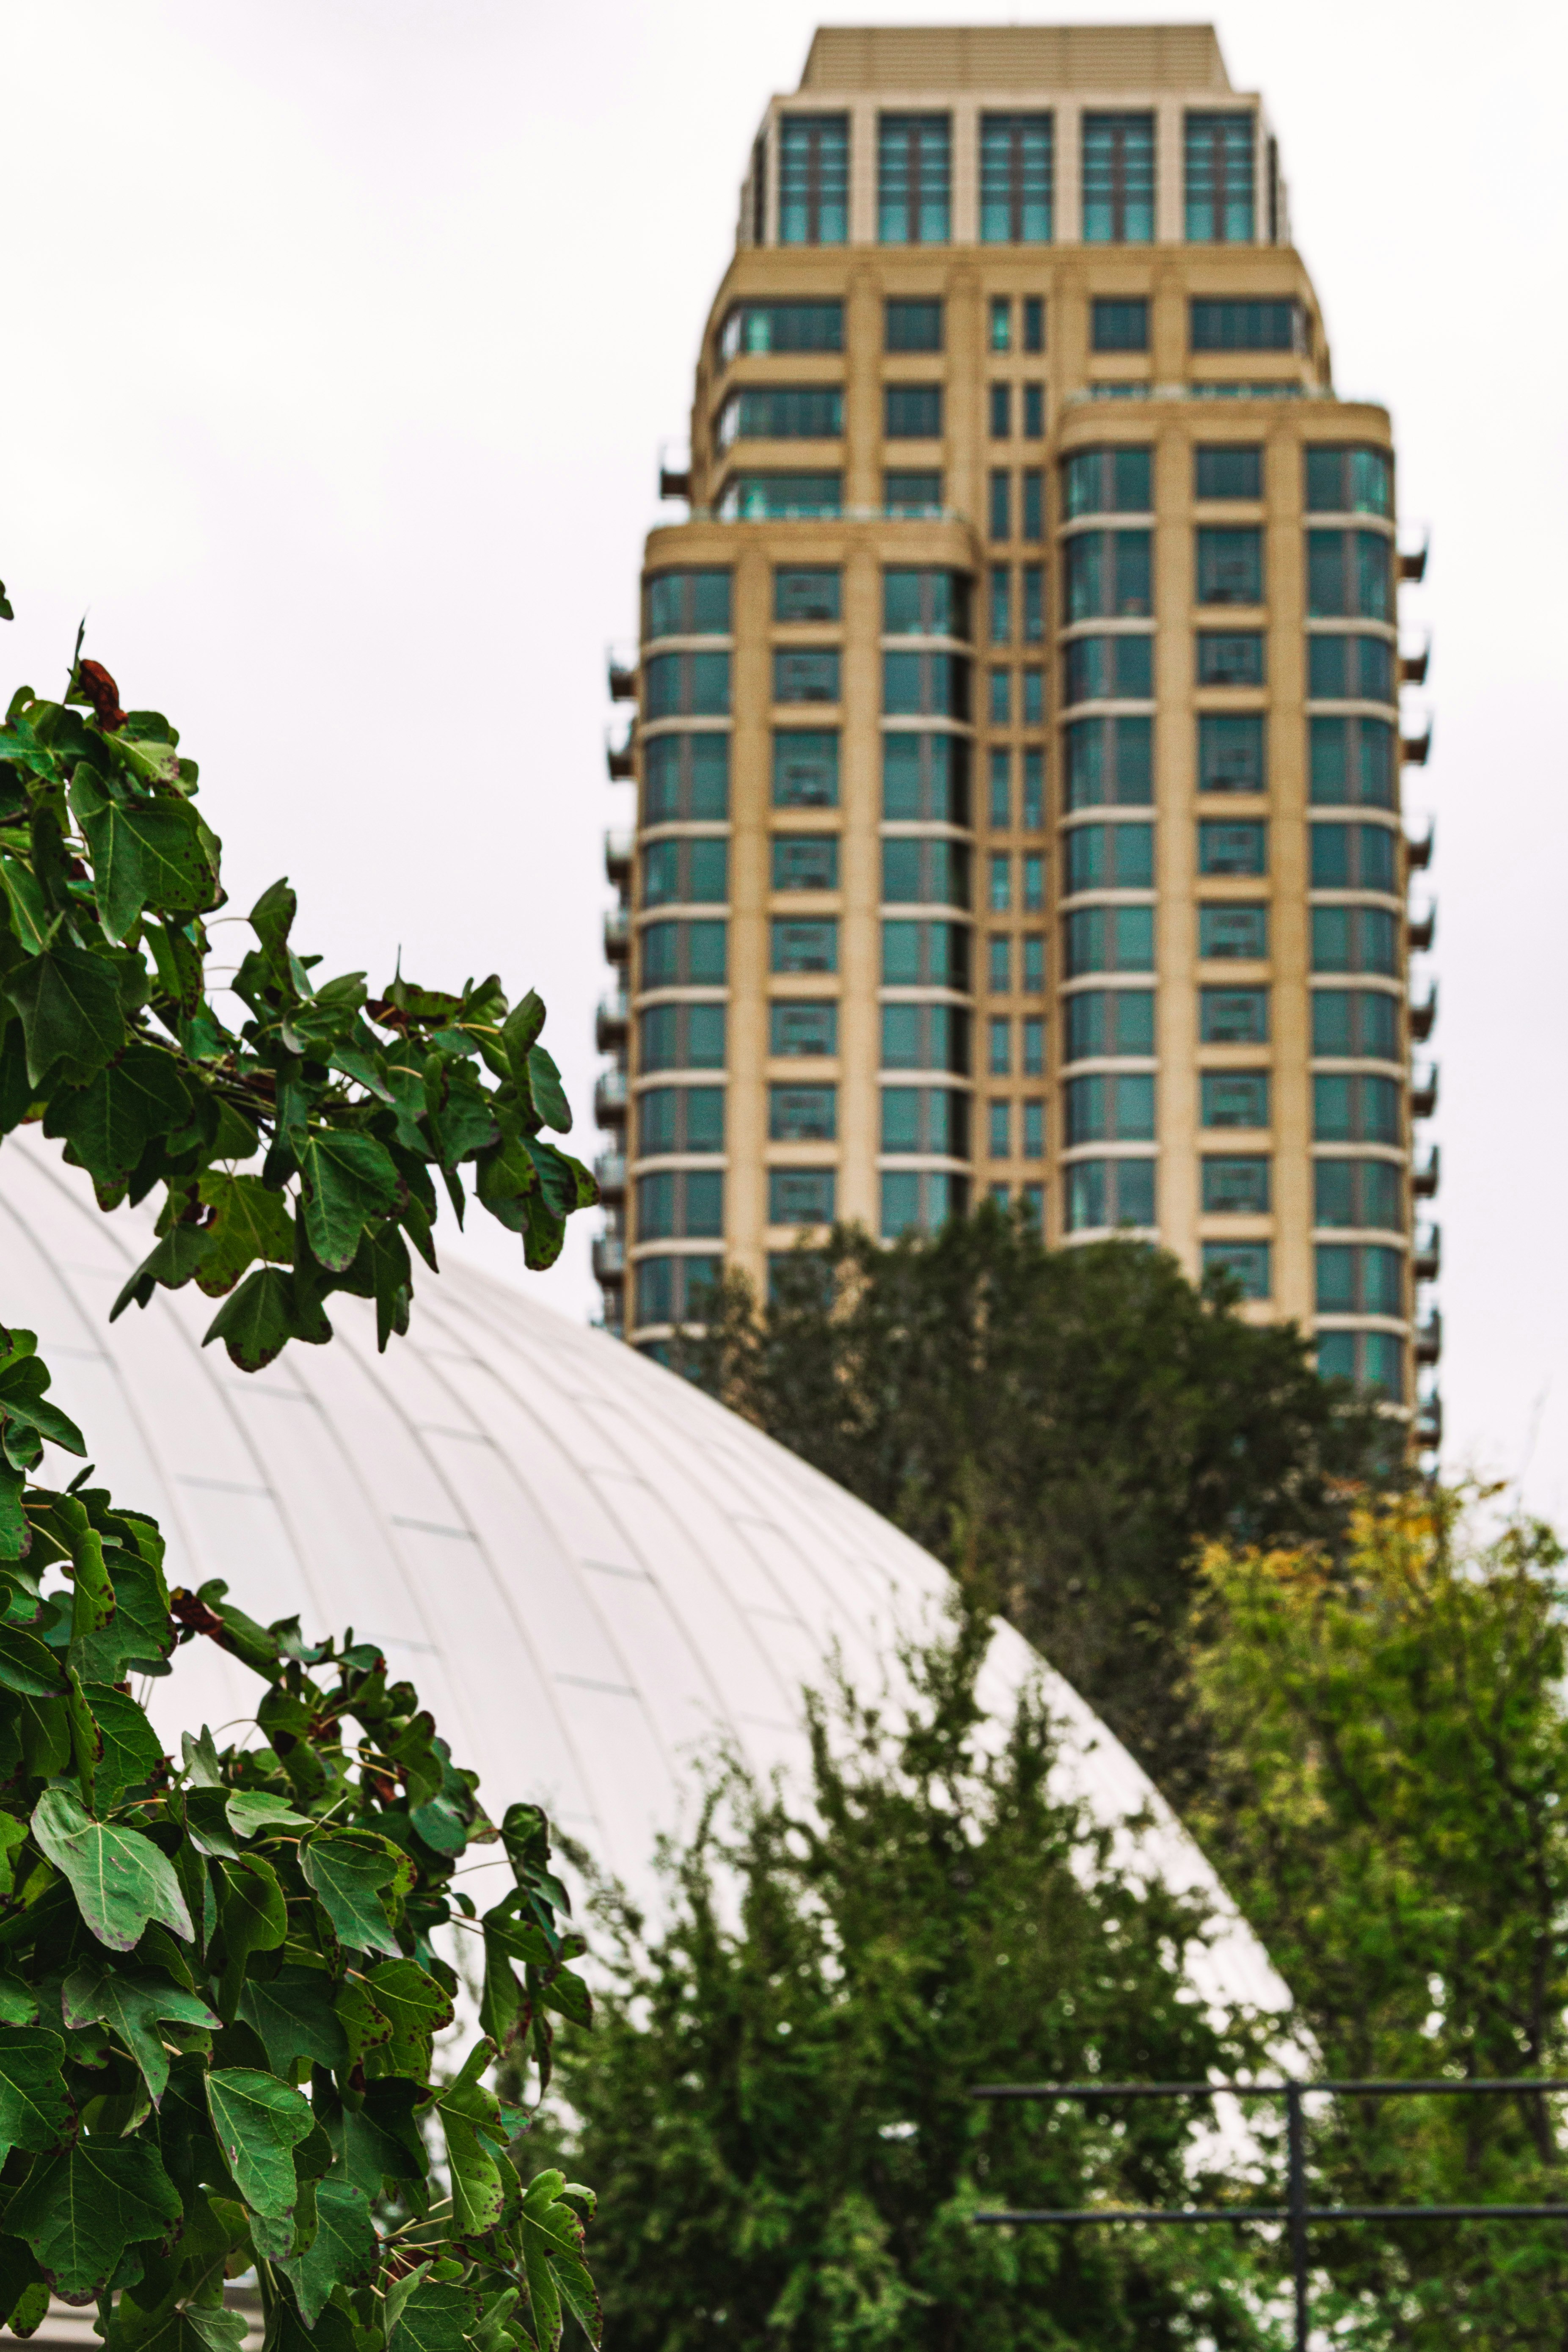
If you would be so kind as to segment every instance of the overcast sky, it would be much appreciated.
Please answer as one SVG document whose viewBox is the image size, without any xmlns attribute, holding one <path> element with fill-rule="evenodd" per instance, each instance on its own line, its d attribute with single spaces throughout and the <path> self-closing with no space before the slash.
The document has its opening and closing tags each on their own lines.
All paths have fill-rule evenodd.
<svg viewBox="0 0 1568 2352">
<path fill-rule="evenodd" d="M 0 638 L 7 680 L 58 690 L 79 613 L 128 702 L 168 710 L 203 769 L 205 814 L 225 838 L 237 907 L 284 869 L 301 891 L 300 942 L 383 982 L 400 946 L 410 974 L 443 985 L 490 968 L 548 996 L 550 1043 L 584 1113 L 591 1091 L 604 825 L 630 813 L 604 773 L 603 648 L 635 631 L 635 582 L 661 441 L 683 439 L 697 336 L 731 241 L 738 183 L 766 95 L 795 85 L 815 22 L 993 22 L 992 10 L 869 0 L 848 10 L 753 0 L 0 0 L 6 276 L 0 566 L 19 618 Z M 1523 1479 L 1536 1507 L 1568 1517 L 1568 1253 L 1564 1249 L 1565 726 L 1562 654 L 1568 507 L 1562 92 L 1568 79 L 1568 9 L 1517 0 L 1319 0 L 1310 10 L 1243 0 L 1215 12 L 1234 85 L 1263 91 L 1282 143 L 1297 236 L 1322 297 L 1340 390 L 1388 402 L 1398 435 L 1405 519 L 1432 529 L 1432 567 L 1406 617 L 1433 632 L 1434 759 L 1409 778 L 1412 814 L 1436 814 L 1445 1355 L 1449 1464 Z M 544 1293 L 574 1315 L 594 1307 L 584 1229 Z M 1133 22 L 1199 12 L 1110 0 L 1078 16 Z M 512 1275 L 515 1244 L 493 1233 L 470 1245 Z"/>
</svg>

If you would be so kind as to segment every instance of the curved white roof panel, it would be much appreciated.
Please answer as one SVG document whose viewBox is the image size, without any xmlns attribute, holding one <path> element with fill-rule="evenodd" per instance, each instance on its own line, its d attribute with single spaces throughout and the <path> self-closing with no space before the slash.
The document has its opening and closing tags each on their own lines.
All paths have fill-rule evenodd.
<svg viewBox="0 0 1568 2352">
<path fill-rule="evenodd" d="M 531 1797 L 630 1885 L 647 1890 L 655 1836 L 679 1822 L 695 1750 L 722 1734 L 761 1771 L 805 1764 L 798 1693 L 837 1649 L 852 1681 L 879 1689 L 898 1635 L 936 1623 L 950 1585 L 942 1567 L 869 1508 L 689 1385 L 622 1346 L 460 1265 L 420 1280 L 410 1334 L 377 1356 L 369 1303 L 334 1297 L 332 1345 L 291 1347 L 268 1372 L 247 1378 L 200 1340 L 215 1305 L 190 1287 L 108 1324 L 111 1300 L 151 1242 L 147 1213 L 100 1213 L 83 1178 L 30 1129 L 0 1149 L 0 1316 L 37 1331 L 59 1404 L 81 1423 L 103 1482 L 163 1524 L 171 1584 L 225 1578 L 237 1604 L 264 1622 L 298 1612 L 307 1636 L 353 1627 L 416 1684 L 460 1763 L 479 1770 L 489 1807 Z M 1010 1627 L 998 1624 L 980 1690 L 995 1715 L 1039 1671 L 1064 1730 L 1061 1778 L 1109 1825 L 1148 1812 L 1144 1862 L 1172 1886 L 1203 1888 L 1229 1916 L 1198 1989 L 1281 2008 L 1289 1998 L 1199 1852 L 1120 1743 Z M 209 1643 L 195 1643 L 153 1698 L 163 1733 L 249 1717 L 255 1680 Z"/>
</svg>

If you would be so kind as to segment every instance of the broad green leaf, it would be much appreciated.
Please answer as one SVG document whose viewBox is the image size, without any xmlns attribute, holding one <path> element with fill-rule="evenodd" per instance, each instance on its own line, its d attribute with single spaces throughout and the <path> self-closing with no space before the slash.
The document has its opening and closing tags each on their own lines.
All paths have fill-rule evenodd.
<svg viewBox="0 0 1568 2352">
<path fill-rule="evenodd" d="M 34 1696 L 57 1696 L 64 1695 L 66 1685 L 58 1654 L 35 1636 L 16 1628 L 0 1625 L 0 1686 Z"/>
<path fill-rule="evenodd" d="M 535 1109 L 545 1126 L 558 1132 L 570 1132 L 573 1123 L 572 1112 L 562 1084 L 558 1068 L 546 1048 L 535 1044 L 527 1055 L 527 1070 Z"/>
<path fill-rule="evenodd" d="M 315 2237 L 304 2254 L 283 2260 L 279 2265 L 291 2283 L 306 2326 L 314 2329 L 335 2285 L 353 2287 L 367 2283 L 375 2275 L 381 2246 L 366 2194 L 351 2182 L 330 2179 L 320 2181 L 316 2192 L 318 2226 Z"/>
<path fill-rule="evenodd" d="M 345 2067 L 349 2062 L 349 2044 L 333 2006 L 333 1980 L 321 1970 L 288 1965 L 268 1979 L 247 1979 L 239 1995 L 237 2014 L 260 2036 L 271 2066 L 287 2079 L 295 2061 L 303 2058 L 328 2068 Z"/>
<path fill-rule="evenodd" d="M 351 1833 L 328 1832 L 307 1840 L 300 1848 L 300 1863 L 306 1882 L 317 1893 L 341 1942 L 353 1950 L 403 1956 L 379 1897 L 379 1890 L 390 1886 L 399 1875 L 399 1859 L 380 1839 L 361 1841 Z"/>
<path fill-rule="evenodd" d="M 319 2081 L 315 2095 L 321 2123 L 333 2148 L 337 2173 L 363 2189 L 373 2200 L 382 2195 L 384 2179 L 419 2184 L 425 2178 L 426 2161 L 423 2141 L 415 2116 L 415 2104 L 424 2096 L 418 2085 L 401 2078 L 370 2082 L 360 2105 L 342 2101 L 330 2084 L 324 2093 Z"/>
<path fill-rule="evenodd" d="M 572 2207 L 560 2200 L 567 2186 L 561 2172 L 548 2169 L 534 2177 L 523 2194 L 521 2224 L 524 2268 L 539 2352 L 554 2352 L 562 2336 L 562 2303 L 563 2299 L 593 2344 L 598 2345 L 603 2324 L 599 2303 L 583 2260 L 584 2236 L 581 2219 Z"/>
<path fill-rule="evenodd" d="M 477 2339 L 479 2316 L 479 2297 L 471 2288 L 448 2281 L 438 2281 L 421 2276 L 399 2301 L 394 2316 L 391 2294 L 388 2298 L 387 2337 L 388 2352 L 461 2352 Z"/>
<path fill-rule="evenodd" d="M 16 2236 L 0 2237 L 0 2323 L 7 2325 L 14 2335 L 24 2338 L 33 2334 L 48 2309 L 49 2290 L 28 2248 Z"/>
<path fill-rule="evenodd" d="M 100 2020 L 118 2036 L 135 2061 L 154 2105 L 160 2104 L 169 2078 L 170 2058 L 157 2027 L 161 2021 L 186 2024 L 212 2031 L 221 2030 L 222 2020 L 202 1999 L 165 1980 L 151 1977 L 129 1977 L 89 1965 L 67 1979 L 62 1992 L 62 2014 L 67 2027 L 75 2030 Z"/>
<path fill-rule="evenodd" d="M 462 2237 L 481 2236 L 498 2225 L 505 2210 L 510 2164 L 488 2143 L 502 2139 L 499 2100 L 479 2079 L 496 2053 L 493 2043 L 485 2039 L 473 2048 L 458 2077 L 439 2093 L 434 2103 L 442 2123 L 447 2150 L 455 2230 Z"/>
<path fill-rule="evenodd" d="M 206 2078 L 207 2106 L 224 2158 L 246 2203 L 263 2219 L 283 2220 L 292 2212 L 299 2194 L 292 2150 L 316 2127 L 311 2108 L 300 2093 L 273 2075 L 251 2068 L 215 2070 Z"/>
<path fill-rule="evenodd" d="M 369 1972 L 368 1984 L 375 2006 L 392 2025 L 392 2037 L 371 2053 L 366 2072 L 375 2075 L 408 2075 L 426 2082 L 430 2074 L 433 2035 L 452 2021 L 453 2003 L 438 1983 L 412 1959 L 404 1958 L 384 1963 Z"/>
<path fill-rule="evenodd" d="M 542 1137 L 524 1138 L 524 1145 L 539 1176 L 542 1193 L 546 1205 L 558 1218 L 569 1215 L 578 1205 L 577 1163 Z"/>
<path fill-rule="evenodd" d="M 247 1838 L 268 1827 L 309 1829 L 313 1826 L 310 1818 L 295 1811 L 284 1799 L 268 1792 L 240 1790 L 228 1793 L 226 1804 L 226 1819 L 237 1837 Z"/>
<path fill-rule="evenodd" d="M 29 2024 L 37 2020 L 38 2013 L 38 1999 L 33 1989 L 14 1977 L 0 1974 L 0 2022 L 8 2026 Z M 25 1838 L 25 1828 L 18 1822 L 17 1827 Z"/>
<path fill-rule="evenodd" d="M 362 1230 L 397 1205 L 400 1188 L 396 1169 L 385 1148 L 368 1133 L 312 1130 L 295 1145 L 302 1188 L 304 1222 L 310 1248 L 319 1264 L 335 1272 L 346 1271 L 356 1253 Z"/>
<path fill-rule="evenodd" d="M 18 941 L 27 952 L 36 953 L 46 946 L 52 919 L 41 888 L 32 870 L 16 859 L 0 854 L 0 887 L 10 908 L 13 929 Z"/>
<path fill-rule="evenodd" d="M 508 1059 L 514 1072 L 521 1074 L 526 1069 L 529 1054 L 542 1031 L 546 1016 L 546 1007 L 536 991 L 530 990 L 510 1011 L 502 1025 L 501 1039 Z"/>
<path fill-rule="evenodd" d="M 153 2147 L 144 2139 L 96 2138 L 80 2141 L 37 2163 L 12 2200 L 5 2215 L 5 2230 L 25 2241 L 58 2293 L 82 2302 L 100 2293 L 118 2269 L 129 2244 L 167 2238 L 182 2221 L 182 2202 Z"/>
<path fill-rule="evenodd" d="M 159 1559 L 162 1548 L 154 1528 L 143 1532 L 132 1527 L 131 1531 L 145 1541 L 145 1549 L 136 1554 L 118 1547 L 105 1556 L 112 1580 L 114 1606 L 112 1615 L 100 1628 L 80 1633 L 73 1642 L 71 1658 L 85 1682 L 113 1685 L 133 1671 L 160 1675 L 167 1671 L 164 1663 L 174 1646 L 174 1630 Z"/>
<path fill-rule="evenodd" d="M 204 1335 L 203 1345 L 222 1338 L 232 1362 L 249 1373 L 265 1368 L 292 1338 L 318 1345 L 331 1339 L 332 1328 L 318 1301 L 300 1303 L 292 1272 L 278 1265 L 256 1266 L 226 1300 Z"/>
<path fill-rule="evenodd" d="M 17 2023 L 0 2032 L 0 2158 L 17 2148 L 35 2153 L 46 2150 L 71 2134 L 76 2117 L 60 2073 L 66 2047 L 62 2035 L 37 2026 Z"/>
<path fill-rule="evenodd" d="M 57 1784 L 46 1790 L 30 1818 L 33 1834 L 42 1852 L 66 1877 L 90 1933 L 110 1948 L 125 1953 L 132 1949 L 149 1922 L 155 1921 L 189 1941 L 195 1930 L 172 1865 L 151 1840 L 140 1832 L 94 1822 L 68 1790 Z"/>
<path fill-rule="evenodd" d="M 130 1178 L 153 1139 L 177 1132 L 190 1118 L 191 1095 L 172 1052 L 162 1052 L 151 1045 L 132 1044 L 105 1066 L 86 1086 L 53 1101 L 45 1124 L 46 1134 L 65 1136 L 69 1156 L 101 1183 L 111 1185 Z"/>
<path fill-rule="evenodd" d="M 95 1779 L 95 1798 L 101 1810 L 110 1810 L 123 1790 L 143 1782 L 162 1759 L 162 1744 L 142 1708 L 127 1694 L 99 1681 L 83 1684 L 84 1696 L 102 1739 Z"/>
<path fill-rule="evenodd" d="M 105 955 L 83 950 L 63 940 L 11 972 L 5 988 L 21 1016 L 26 1046 L 28 1077 L 36 1087 L 53 1073 L 67 1083 L 86 1084 L 121 1047 L 126 1033 L 115 969 Z"/>
<path fill-rule="evenodd" d="M 169 802 L 117 802 L 110 799 L 86 763 L 78 769 L 69 794 L 71 808 L 90 849 L 97 904 L 105 934 L 118 944 L 149 902 L 161 912 L 188 915 L 212 903 L 213 877 L 201 844 L 195 810 Z M 123 746 L 133 765 L 142 769 L 146 754 Z M 163 773 L 168 753 L 158 770 Z"/>
<path fill-rule="evenodd" d="M 238 1860 L 238 1850 L 229 1831 L 224 1790 L 206 1787 L 192 1787 L 184 1791 L 184 1811 L 185 1831 L 196 1851 L 205 1856 Z"/>
<path fill-rule="evenodd" d="M 216 1213 L 207 1232 L 211 1245 L 196 1273 L 197 1286 L 212 1297 L 230 1291 L 249 1265 L 260 1259 L 289 1265 L 293 1257 L 293 1223 L 286 1199 L 253 1175 L 231 1175 L 223 1169 L 208 1169 L 200 1180 L 200 1197 Z"/>
<path fill-rule="evenodd" d="M 122 2298 L 108 2338 L 109 2352 L 240 2352 L 249 2326 L 245 2312 L 186 2302 L 160 2312 L 151 2321 L 134 2328 L 125 2326 L 126 2307 Z M 182 2236 L 179 2252 L 184 2254 L 186 2242 Z"/>
<path fill-rule="evenodd" d="M 177 1289 L 190 1280 L 212 1253 L 213 1244 L 209 1231 L 188 1223 L 178 1223 L 162 1237 L 125 1281 L 111 1307 L 109 1319 L 112 1323 L 133 1304 L 144 1309 L 158 1287 Z"/>
<path fill-rule="evenodd" d="M 226 1958 L 219 1998 L 226 2011 L 234 2004 L 252 1952 L 275 1949 L 284 1942 L 288 1930 L 287 1908 L 282 1890 L 270 1865 L 257 1854 L 245 1854 L 235 1860 L 220 1860 L 216 1864 L 220 1886 L 218 1916 Z"/>
</svg>

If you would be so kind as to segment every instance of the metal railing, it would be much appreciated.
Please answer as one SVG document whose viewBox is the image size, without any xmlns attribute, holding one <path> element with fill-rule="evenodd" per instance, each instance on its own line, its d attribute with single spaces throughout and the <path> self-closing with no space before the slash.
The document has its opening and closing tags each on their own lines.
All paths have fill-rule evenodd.
<svg viewBox="0 0 1568 2352">
<path fill-rule="evenodd" d="M 976 2224 L 1072 2226 L 1117 2224 L 1193 2225 L 1253 2222 L 1285 2223 L 1288 2227 L 1294 2296 L 1296 2352 L 1310 2352 L 1309 2225 L 1315 2221 L 1568 2219 L 1568 2203 L 1444 2205 L 1313 2205 L 1308 2198 L 1303 2100 L 1309 2094 L 1377 2098 L 1410 2095 L 1489 2095 L 1568 2092 L 1568 2079 L 1509 2078 L 1458 2080 L 1438 2079 L 1309 2079 L 1255 2084 L 1073 2084 L 976 2085 L 969 2095 L 980 2100 L 1212 2097 L 1224 2093 L 1241 2098 L 1283 2098 L 1287 2107 L 1287 2200 L 1281 2205 L 1141 2208 L 1029 2209 L 982 2210 L 971 2217 Z"/>
</svg>

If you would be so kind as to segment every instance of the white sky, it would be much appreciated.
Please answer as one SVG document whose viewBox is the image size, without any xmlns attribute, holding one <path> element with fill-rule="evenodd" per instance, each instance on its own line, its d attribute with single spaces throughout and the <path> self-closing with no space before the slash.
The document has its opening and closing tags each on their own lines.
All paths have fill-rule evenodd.
<svg viewBox="0 0 1568 2352">
<path fill-rule="evenodd" d="M 661 440 L 683 440 L 697 336 L 731 240 L 738 182 L 768 92 L 795 86 L 816 21 L 994 21 L 966 0 L 816 9 L 796 0 L 0 0 L 0 194 L 9 287 L 0 454 L 0 568 L 20 617 L 0 638 L 4 680 L 58 690 L 79 612 L 128 703 L 166 709 L 203 768 L 205 814 L 225 837 L 237 908 L 285 868 L 301 893 L 300 944 L 384 982 L 400 943 L 411 975 L 441 985 L 496 967 L 516 989 L 538 982 L 588 1150 L 592 1005 L 603 988 L 601 830 L 629 805 L 604 779 L 603 647 L 635 630 L 635 583 Z M 1563 1047 L 1565 725 L 1561 664 L 1568 523 L 1563 99 L 1568 78 L 1568 9 L 1517 0 L 1234 1 L 1215 12 L 1235 85 L 1263 89 L 1282 143 L 1297 236 L 1323 298 L 1340 389 L 1388 401 L 1396 420 L 1405 519 L 1432 526 L 1432 566 L 1406 616 L 1434 632 L 1432 764 L 1410 774 L 1412 815 L 1436 812 L 1444 1275 L 1448 1465 L 1523 1478 L 1537 1507 L 1568 1515 L 1568 1255 L 1562 1244 L 1568 1108 Z M 544 1293 L 571 1313 L 591 1307 L 586 1217 Z M 1198 9 L 1101 0 L 1096 21 L 1196 16 Z M 471 1244 L 499 1271 L 520 1270 L 508 1236 Z"/>
</svg>

